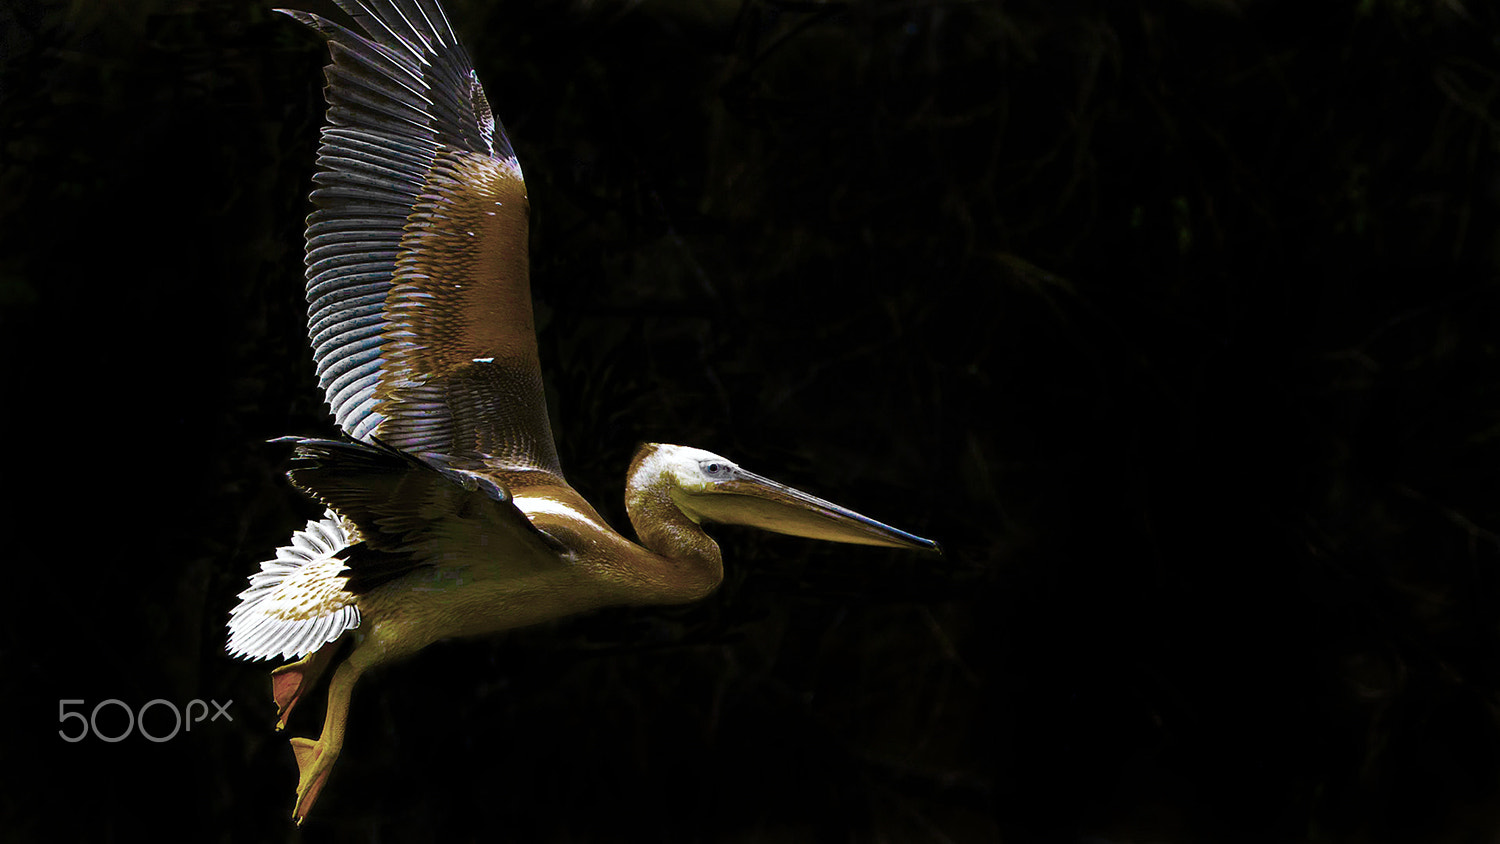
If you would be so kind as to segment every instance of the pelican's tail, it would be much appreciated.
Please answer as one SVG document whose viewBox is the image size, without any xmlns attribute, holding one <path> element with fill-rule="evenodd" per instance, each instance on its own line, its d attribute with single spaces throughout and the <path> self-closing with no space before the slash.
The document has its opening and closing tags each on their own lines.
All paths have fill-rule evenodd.
<svg viewBox="0 0 1500 844">
<path fill-rule="evenodd" d="M 260 571 L 250 576 L 250 587 L 239 594 L 240 602 L 231 612 L 227 653 L 247 659 L 301 658 L 360 624 L 360 614 L 353 594 L 346 590 L 347 573 L 345 561 L 338 555 L 352 544 L 351 529 L 330 509 L 323 519 L 309 521 L 305 529 L 294 532 L 289 545 L 278 548 L 275 559 L 263 562 Z"/>
</svg>

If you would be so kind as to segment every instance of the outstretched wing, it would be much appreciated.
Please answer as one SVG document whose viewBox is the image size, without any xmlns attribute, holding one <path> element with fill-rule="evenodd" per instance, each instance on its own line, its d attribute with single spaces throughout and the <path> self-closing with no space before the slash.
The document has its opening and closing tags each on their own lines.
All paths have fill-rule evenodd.
<svg viewBox="0 0 1500 844">
<path fill-rule="evenodd" d="M 326 70 L 327 125 L 322 130 L 306 249 L 309 331 L 321 385 L 339 426 L 357 440 L 376 438 L 405 452 L 435 457 L 448 466 L 479 469 L 560 471 L 548 420 L 538 360 L 528 277 L 528 206 L 521 170 L 501 127 L 495 121 L 469 58 L 434 0 L 335 0 L 365 32 L 365 36 L 314 14 L 282 10 L 326 37 L 333 60 Z"/>
</svg>

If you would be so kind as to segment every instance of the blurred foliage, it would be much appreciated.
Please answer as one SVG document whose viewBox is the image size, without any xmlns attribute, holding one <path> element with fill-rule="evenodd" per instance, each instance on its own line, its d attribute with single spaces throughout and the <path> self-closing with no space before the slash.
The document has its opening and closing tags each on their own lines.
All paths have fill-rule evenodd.
<svg viewBox="0 0 1500 844">
<path fill-rule="evenodd" d="M 287 454 L 268 437 L 330 432 L 302 337 L 301 230 L 321 113 L 318 39 L 258 3 L 237 1 L 25 2 L 0 7 L 0 323 L 10 396 L 3 430 L 23 461 L 6 521 L 18 611 L 0 621 L 14 787 L 0 789 L 0 824 L 14 840 L 106 839 L 170 823 L 198 840 L 465 840 L 507 835 L 521 841 L 1477 841 L 1500 824 L 1499 460 L 1500 10 L 1472 0 L 1050 2 L 456 1 L 448 6 L 528 175 L 535 299 L 554 424 L 568 477 L 620 527 L 620 473 L 639 440 L 693 443 L 944 543 L 944 560 L 722 531 L 730 577 L 720 594 L 696 607 L 617 609 L 496 639 L 441 646 L 360 686 L 346 757 L 308 828 L 289 831 L 294 766 L 273 721 L 263 670 L 222 656 L 223 621 L 246 574 L 314 510 L 281 479 Z M 57 700 L 233 698 L 236 718 L 171 743 L 65 744 L 54 738 Z M 316 707 L 292 731 L 315 731 Z"/>
</svg>

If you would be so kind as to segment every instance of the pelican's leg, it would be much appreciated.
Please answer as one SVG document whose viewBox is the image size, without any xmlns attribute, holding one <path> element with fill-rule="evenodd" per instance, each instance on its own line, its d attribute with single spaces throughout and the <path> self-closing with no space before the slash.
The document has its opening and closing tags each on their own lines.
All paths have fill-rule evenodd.
<svg viewBox="0 0 1500 844">
<path fill-rule="evenodd" d="M 292 710 L 304 695 L 314 687 L 338 650 L 342 640 L 337 639 L 296 661 L 272 670 L 272 695 L 278 707 L 277 731 L 284 730 Z"/>
<path fill-rule="evenodd" d="M 364 667 L 356 659 L 358 651 L 336 669 L 330 683 L 326 716 L 322 733 L 317 741 L 294 737 L 290 742 L 299 767 L 300 776 L 293 818 L 299 826 L 311 809 L 327 780 L 329 773 L 341 750 L 352 689 Z"/>
</svg>

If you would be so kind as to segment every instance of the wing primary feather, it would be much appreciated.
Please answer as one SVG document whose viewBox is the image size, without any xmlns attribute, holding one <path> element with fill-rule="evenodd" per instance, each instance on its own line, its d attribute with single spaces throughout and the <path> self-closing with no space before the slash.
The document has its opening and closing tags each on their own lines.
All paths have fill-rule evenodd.
<svg viewBox="0 0 1500 844">
<path fill-rule="evenodd" d="M 334 341 L 345 340 L 353 341 L 362 339 L 368 336 L 379 336 L 384 329 L 384 320 L 380 309 L 368 309 L 351 308 L 337 310 L 326 320 L 315 323 L 313 327 L 317 332 L 312 339 L 312 344 L 315 349 L 320 349 L 326 344 Z"/>
<path fill-rule="evenodd" d="M 430 51 L 430 47 L 401 12 L 392 4 L 378 0 L 334 0 L 338 5 L 355 20 L 372 36 L 391 49 L 400 48 L 416 59 L 425 63 L 424 53 Z M 395 24 L 399 20 L 405 32 L 397 32 Z M 423 49 L 419 49 L 414 41 L 422 44 Z M 370 7 L 379 7 L 378 12 Z"/>
<path fill-rule="evenodd" d="M 385 291 L 377 285 L 360 284 L 352 278 L 350 286 L 330 293 L 326 299 L 317 303 L 310 313 L 310 332 L 321 332 L 328 326 L 347 319 L 381 315 Z M 380 278 L 379 274 L 371 273 L 371 281 Z"/>
<path fill-rule="evenodd" d="M 385 297 L 392 279 L 392 273 L 384 263 L 372 262 L 365 265 L 318 267 L 312 269 L 308 298 L 310 305 L 309 322 L 326 318 L 328 314 L 322 309 L 336 306 L 346 300 L 377 294 Z"/>
<path fill-rule="evenodd" d="M 379 355 L 381 350 L 378 343 L 364 348 L 357 347 L 345 354 L 344 350 L 340 350 L 342 357 L 326 357 L 316 371 L 321 381 L 326 380 L 329 384 L 340 375 L 361 364 L 375 360 Z"/>
<path fill-rule="evenodd" d="M 345 63 L 333 65 L 345 75 L 348 82 L 365 86 L 386 93 L 394 99 L 402 100 L 411 99 L 430 104 L 421 68 L 413 64 L 400 54 L 384 48 L 354 33 L 346 31 L 350 37 L 330 42 L 334 57 L 346 59 Z"/>
<path fill-rule="evenodd" d="M 342 409 L 357 398 L 372 396 L 379 374 L 377 368 L 371 367 L 369 371 L 363 372 L 357 369 L 343 377 L 350 379 L 344 384 L 335 383 L 333 387 L 336 391 L 333 403 L 335 407 Z"/>
<path fill-rule="evenodd" d="M 375 154 L 399 157 L 425 173 L 439 145 L 435 139 L 420 135 L 397 137 L 383 135 L 357 127 L 344 126 L 325 128 L 320 136 L 325 147 L 344 147 L 362 149 Z"/>
</svg>

